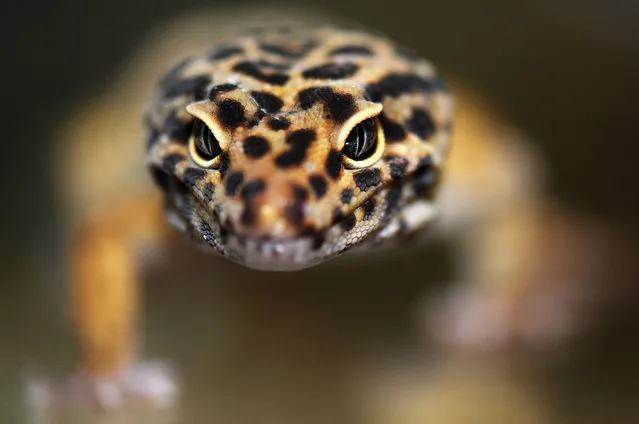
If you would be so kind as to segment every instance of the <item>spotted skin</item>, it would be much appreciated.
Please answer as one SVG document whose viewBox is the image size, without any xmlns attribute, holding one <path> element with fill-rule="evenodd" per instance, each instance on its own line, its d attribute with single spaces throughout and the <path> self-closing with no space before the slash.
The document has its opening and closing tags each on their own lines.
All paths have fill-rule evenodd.
<svg viewBox="0 0 639 424">
<path fill-rule="evenodd" d="M 430 62 L 406 56 L 404 50 L 384 38 L 359 31 L 330 28 L 258 32 L 226 40 L 203 56 L 182 61 L 162 79 L 146 116 L 148 134 L 147 151 L 150 168 L 167 175 L 173 183 L 160 185 L 191 235 L 215 248 L 218 252 L 248 266 L 272 269 L 303 268 L 333 257 L 364 241 L 374 241 L 383 228 L 398 218 L 403 206 L 416 201 L 431 201 L 448 148 L 453 101 Z M 357 123 L 374 116 L 384 132 L 385 147 L 379 160 L 361 167 L 348 166 L 341 149 L 349 132 Z M 190 155 L 188 145 L 195 120 L 205 121 L 223 146 L 219 166 L 202 168 Z M 277 252 L 296 245 L 297 256 L 278 256 Z M 301 239 L 313 247 L 308 249 L 301 244 Z"/>
<path fill-rule="evenodd" d="M 548 246 L 564 249 L 554 236 L 563 234 L 547 213 L 537 182 L 542 169 L 526 139 L 460 81 L 450 81 L 461 106 L 455 114 L 455 147 L 447 158 L 451 100 L 429 64 L 384 39 L 356 31 L 322 30 L 253 32 L 220 41 L 217 46 L 201 48 L 231 29 L 240 30 L 247 20 L 234 11 L 228 16 L 216 12 L 201 20 L 188 17 L 175 26 L 161 25 L 161 37 L 137 50 L 135 64 L 100 98 L 64 121 L 59 159 L 69 206 L 83 208 L 69 254 L 69 303 L 82 356 L 71 382 L 86 382 L 83 399 L 55 387 L 55 399 L 84 407 L 84 403 L 113 407 L 108 403 L 118 396 L 125 406 L 138 403 L 137 395 L 164 406 L 167 398 L 156 390 L 157 374 L 136 383 L 139 346 L 136 330 L 142 267 L 178 265 L 167 256 L 179 252 L 196 261 L 203 259 L 174 238 L 166 221 L 202 244 L 202 248 L 258 269 L 298 269 L 329 259 L 354 246 L 405 245 L 409 240 L 403 237 L 425 226 L 434 217 L 433 197 L 438 190 L 439 222 L 429 233 L 452 240 L 452 259 L 459 259 L 457 280 L 469 284 L 456 286 L 444 302 L 422 304 L 428 315 L 414 323 L 436 339 L 449 345 L 498 346 L 495 333 L 523 344 L 540 339 L 540 321 L 545 329 L 568 328 L 544 307 L 529 304 L 527 298 L 550 299 L 544 287 L 563 292 L 566 273 L 538 285 L 535 276 L 546 277 Z M 378 160 L 359 167 L 350 167 L 343 143 L 352 124 L 376 114 L 386 140 Z M 189 152 L 195 119 L 215 128 L 221 153 L 210 166 L 199 166 Z M 351 264 L 357 269 L 342 276 L 345 284 L 354 278 L 369 278 L 378 258 L 365 254 Z M 204 276 L 211 281 L 261 280 L 259 276 L 219 262 L 225 272 Z M 141 156 L 142 138 L 147 147 L 148 168 L 159 190 L 151 188 Z M 422 282 L 429 278 L 428 254 L 417 262 Z M 412 277 L 392 267 L 384 267 L 393 282 Z M 142 104 L 147 104 L 146 137 L 139 133 Z M 192 278 L 181 267 L 170 274 L 181 282 Z M 326 79 L 304 78 L 304 71 L 323 72 Z M 150 92 L 153 82 L 158 81 L 155 97 Z M 537 243 L 550 233 L 552 242 Z M 260 10 L 257 22 L 268 21 Z M 156 72 L 170 70 L 163 79 Z M 440 184 L 445 163 L 445 184 Z M 180 62 L 181 55 L 194 55 Z"/>
</svg>

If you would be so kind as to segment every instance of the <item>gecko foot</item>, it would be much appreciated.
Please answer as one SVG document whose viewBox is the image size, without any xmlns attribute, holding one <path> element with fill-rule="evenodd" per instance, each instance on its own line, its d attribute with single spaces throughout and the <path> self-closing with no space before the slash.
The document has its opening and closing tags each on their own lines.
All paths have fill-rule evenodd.
<svg viewBox="0 0 639 424">
<path fill-rule="evenodd" d="M 427 336 L 442 346 L 476 352 L 501 350 L 513 348 L 554 349 L 563 347 L 579 333 L 584 313 L 579 306 L 584 303 L 575 300 L 569 291 L 561 294 L 559 290 L 534 292 L 520 298 L 486 293 L 479 289 L 467 287 L 459 287 L 435 302 L 427 302 L 422 311 L 421 319 Z"/>
<path fill-rule="evenodd" d="M 113 376 L 96 378 L 78 374 L 68 380 L 60 382 L 52 382 L 42 377 L 30 378 L 27 387 L 27 400 L 29 409 L 35 412 L 42 412 L 46 414 L 50 412 L 66 412 L 100 410 L 160 409 L 165 410 L 172 407 L 176 404 L 178 396 L 178 387 L 174 373 L 168 365 L 158 362 L 150 363 L 137 363 Z"/>
</svg>

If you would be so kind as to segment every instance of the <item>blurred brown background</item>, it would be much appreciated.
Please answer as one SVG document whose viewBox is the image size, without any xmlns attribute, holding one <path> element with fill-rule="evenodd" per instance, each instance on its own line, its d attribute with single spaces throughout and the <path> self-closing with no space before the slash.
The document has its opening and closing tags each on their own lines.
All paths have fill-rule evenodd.
<svg viewBox="0 0 639 424">
<path fill-rule="evenodd" d="M 548 166 L 547 184 L 553 197 L 569 207 L 612 227 L 636 231 L 639 208 L 636 171 L 637 127 L 639 116 L 639 3 L 633 0 L 487 0 L 409 1 L 375 2 L 326 0 L 322 2 L 304 1 L 380 30 L 432 59 L 442 70 L 463 79 L 536 140 Z M 53 370 L 68 368 L 72 361 L 72 341 L 62 317 L 63 282 L 56 271 L 61 233 L 56 224 L 61 222 L 51 184 L 52 132 L 59 120 L 88 96 L 104 91 L 113 75 L 151 28 L 177 13 L 198 6 L 212 6 L 214 2 L 154 0 L 95 2 L 63 0 L 59 1 L 22 1 L 4 5 L 0 26 L 3 43 L 2 148 L 0 234 L 0 422 L 20 422 L 21 379 L 26 360 L 31 358 Z M 230 308 L 241 306 L 246 341 L 233 345 L 240 352 L 252 351 L 252 335 L 259 311 L 269 315 L 290 306 L 286 299 L 306 307 L 299 328 L 288 329 L 286 313 L 271 322 L 274 329 L 281 324 L 287 329 L 275 339 L 292 349 L 300 343 L 307 354 L 295 366 L 305 370 L 320 357 L 350 362 L 329 348 L 351 338 L 363 337 L 390 347 L 407 320 L 401 311 L 420 290 L 416 287 L 389 287 L 382 282 L 358 283 L 347 288 L 332 284 L 296 290 L 291 276 L 274 288 L 247 295 L 244 287 L 207 288 L 204 283 L 193 285 L 194 307 L 186 297 L 170 304 L 172 289 L 160 283 L 151 302 L 149 324 L 158 334 L 150 337 L 152 355 L 177 357 L 193 375 L 209 372 L 212 380 L 232 380 L 230 394 L 213 383 L 195 389 L 200 409 L 211 395 L 242 399 L 245 378 L 247 386 L 287 372 L 286 366 L 277 371 L 267 359 L 252 375 L 245 363 L 235 365 L 244 373 L 228 375 L 206 361 L 235 357 L 235 353 L 219 352 L 203 341 L 198 326 L 212 333 L 217 318 L 207 300 L 228 295 Z M 561 394 L 540 406 L 519 405 L 520 411 L 559 407 L 555 422 L 638 422 L 629 402 L 618 400 L 637 392 L 637 383 L 625 381 L 622 385 L 607 383 L 599 373 L 582 389 L 580 369 L 572 380 L 561 373 L 552 375 L 550 385 Z M 338 392 L 326 399 L 317 394 L 332 392 L 316 388 L 308 392 L 308 410 L 329 410 L 324 418 L 332 422 L 372 422 L 359 416 Z M 310 376 L 300 371 L 301 378 L 330 388 L 334 381 L 316 369 Z M 234 423 L 251 422 L 234 416 L 234 406 L 210 414 Z M 315 278 L 322 281 L 339 271 L 319 271 Z M 317 329 L 316 338 L 308 346 L 302 337 Z M 259 410 L 264 406 L 254 399 L 246 402 Z M 547 376 L 534 374 L 534 387 Z M 411 268 L 410 257 L 395 260 Z M 322 365 L 338 374 L 330 360 Z M 236 1 L 236 7 L 251 7 L 251 3 Z M 169 338 L 175 332 L 184 332 L 177 341 Z M 585 414 L 584 403 L 595 409 Z M 193 343 L 197 356 L 186 347 Z M 214 307 L 225 308 L 219 298 Z M 267 356 L 280 354 L 275 347 Z M 279 402 L 286 404 L 285 390 Z M 616 327 L 609 332 L 624 332 Z M 503 389 L 510 394 L 519 390 Z"/>
</svg>

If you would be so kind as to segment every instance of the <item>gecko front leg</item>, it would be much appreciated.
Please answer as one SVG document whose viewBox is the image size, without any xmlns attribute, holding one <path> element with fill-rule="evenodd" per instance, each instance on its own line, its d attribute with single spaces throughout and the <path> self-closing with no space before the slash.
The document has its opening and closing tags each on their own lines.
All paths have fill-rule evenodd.
<svg viewBox="0 0 639 424">
<path fill-rule="evenodd" d="M 427 332 L 445 346 L 472 350 L 501 349 L 516 345 L 536 348 L 561 345 L 577 333 L 583 320 L 586 306 L 593 296 L 592 288 L 585 283 L 584 273 L 580 269 L 592 259 L 584 250 L 587 245 L 577 219 L 545 199 L 540 188 L 541 165 L 530 141 L 503 123 L 489 107 L 460 87 L 457 93 L 461 106 L 456 119 L 455 145 L 451 153 L 446 174 L 447 183 L 441 193 L 441 221 L 439 229 L 446 233 L 457 247 L 457 273 L 462 282 L 454 285 L 444 295 L 428 300 L 423 308 Z"/>
<path fill-rule="evenodd" d="M 170 406 L 176 401 L 177 386 L 168 367 L 161 364 L 135 362 L 138 345 L 138 320 L 140 313 L 141 296 L 140 271 L 143 255 L 148 257 L 148 251 L 165 248 L 169 238 L 163 215 L 162 201 L 159 195 L 154 194 L 143 198 L 127 199 L 111 208 L 87 219 L 75 235 L 70 254 L 70 268 L 69 305 L 73 324 L 80 347 L 80 362 L 76 374 L 69 381 L 47 387 L 39 387 L 40 392 L 45 394 L 44 402 L 61 408 L 92 404 L 104 408 L 117 408 L 133 403 L 143 403 L 158 406 Z"/>
</svg>

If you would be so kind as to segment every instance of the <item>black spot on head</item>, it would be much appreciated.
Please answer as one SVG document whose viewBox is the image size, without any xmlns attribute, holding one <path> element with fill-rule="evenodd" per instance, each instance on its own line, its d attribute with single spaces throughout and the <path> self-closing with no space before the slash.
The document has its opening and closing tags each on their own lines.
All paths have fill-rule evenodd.
<svg viewBox="0 0 639 424">
<path fill-rule="evenodd" d="M 341 194 L 341 202 L 346 205 L 350 204 L 354 194 L 352 189 L 344 189 Z"/>
<path fill-rule="evenodd" d="M 400 179 L 406 176 L 407 172 L 407 168 L 408 162 L 406 159 L 396 156 L 389 156 L 384 159 L 389 163 L 391 177 L 394 179 Z"/>
<path fill-rule="evenodd" d="M 300 165 L 306 159 L 306 151 L 316 136 L 315 131 L 308 129 L 302 129 L 294 132 L 287 137 L 286 143 L 292 147 L 287 151 L 279 155 L 275 160 L 277 165 L 282 168 L 287 168 Z"/>
<path fill-rule="evenodd" d="M 318 87 L 313 87 L 302 90 L 298 94 L 298 102 L 303 110 L 307 110 L 311 108 L 321 99 L 319 94 L 322 88 Z"/>
<path fill-rule="evenodd" d="M 313 42 L 308 42 L 301 44 L 292 44 L 292 43 L 284 45 L 265 43 L 260 44 L 260 49 L 266 52 L 287 58 L 294 59 L 298 59 L 304 56 L 317 45 Z"/>
<path fill-rule="evenodd" d="M 289 135 L 287 138 L 286 143 L 292 146 L 296 149 L 300 149 L 304 150 L 308 148 L 313 141 L 315 140 L 316 136 L 316 132 L 311 129 L 300 129 L 302 130 L 297 130 Z"/>
<path fill-rule="evenodd" d="M 243 73 L 256 79 L 265 82 L 269 84 L 276 85 L 280 86 L 285 84 L 289 79 L 288 75 L 276 72 L 272 72 L 266 73 L 254 62 L 250 61 L 244 61 L 239 63 L 234 66 L 234 71 Z"/>
<path fill-rule="evenodd" d="M 235 100 L 227 99 L 220 103 L 218 110 L 218 117 L 221 123 L 225 126 L 234 129 L 238 127 L 245 122 L 245 113 L 244 108 L 241 103 Z"/>
<path fill-rule="evenodd" d="M 333 97 L 326 100 L 326 104 L 329 110 L 331 117 L 336 121 L 340 123 L 344 122 L 350 118 L 356 111 L 356 108 L 353 97 L 349 94 L 339 94 L 335 93 Z"/>
<path fill-rule="evenodd" d="M 207 182 L 204 187 L 203 192 L 204 199 L 208 202 L 211 202 L 213 199 L 215 191 L 215 186 L 213 183 Z"/>
<path fill-rule="evenodd" d="M 412 115 L 407 121 L 406 124 L 409 130 L 417 135 L 424 140 L 426 140 L 432 136 L 436 130 L 435 124 L 430 114 L 425 110 L 415 108 Z"/>
<path fill-rule="evenodd" d="M 194 186 L 202 179 L 207 176 L 207 172 L 201 169 L 197 168 L 189 168 L 184 172 L 183 176 L 183 180 L 186 184 L 190 186 Z"/>
<path fill-rule="evenodd" d="M 394 214 L 400 207 L 402 203 L 402 197 L 403 193 L 402 186 L 398 185 L 392 187 L 386 196 L 386 214 L 390 215 Z"/>
<path fill-rule="evenodd" d="M 255 179 L 246 183 L 242 189 L 240 195 L 244 200 L 250 199 L 254 197 L 263 192 L 266 186 L 263 180 L 259 179 Z"/>
<path fill-rule="evenodd" d="M 382 126 L 385 136 L 386 142 L 395 142 L 403 140 L 406 138 L 406 132 L 403 126 L 400 124 L 387 118 L 386 114 L 382 113 L 379 117 L 380 117 L 380 122 Z"/>
<path fill-rule="evenodd" d="M 175 168 L 177 164 L 186 158 L 183 155 L 179 154 L 171 154 L 163 158 L 162 163 L 162 169 L 171 174 L 175 173 Z"/>
<path fill-rule="evenodd" d="M 354 174 L 354 177 L 356 184 L 360 190 L 365 191 L 371 188 L 375 187 L 381 183 L 381 173 L 379 169 L 367 169 Z"/>
<path fill-rule="evenodd" d="M 305 160 L 306 154 L 306 150 L 296 149 L 292 149 L 285 152 L 276 157 L 275 161 L 278 167 L 283 168 L 289 168 L 295 166 L 299 166 Z"/>
<path fill-rule="evenodd" d="M 303 71 L 302 76 L 306 79 L 344 79 L 353 76 L 359 69 L 359 65 L 352 63 L 330 63 L 311 68 Z"/>
<path fill-rule="evenodd" d="M 350 118 L 356 111 L 355 103 L 353 97 L 349 94 L 336 93 L 331 87 L 312 87 L 301 91 L 298 95 L 298 101 L 302 109 L 309 109 L 314 106 L 317 102 L 323 102 L 329 113 L 331 119 L 341 123 Z"/>
<path fill-rule="evenodd" d="M 217 60 L 226 59 L 235 56 L 243 54 L 244 50 L 242 48 L 235 46 L 223 46 L 218 48 L 209 55 L 209 60 Z"/>
<path fill-rule="evenodd" d="M 267 140 L 262 137 L 256 136 L 248 136 L 244 141 L 244 151 L 247 156 L 254 158 L 260 158 L 267 154 L 270 150 L 270 146 Z"/>
<path fill-rule="evenodd" d="M 166 119 L 164 122 L 162 132 L 168 136 L 171 139 L 180 143 L 185 144 L 187 143 L 192 131 L 193 127 L 193 120 L 183 121 L 176 117 L 176 114 L 174 110 Z"/>
<path fill-rule="evenodd" d="M 318 199 L 322 198 L 327 192 L 327 181 L 323 176 L 319 175 L 314 175 L 309 178 L 310 185 Z"/>
<path fill-rule="evenodd" d="M 214 101 L 219 93 L 222 93 L 232 91 L 238 89 L 238 85 L 227 83 L 223 83 L 225 84 L 219 84 L 212 87 L 208 95 L 209 100 L 210 100 Z"/>
<path fill-rule="evenodd" d="M 265 110 L 268 114 L 274 114 L 280 111 L 283 105 L 283 101 L 278 97 L 272 94 L 264 92 L 256 91 L 252 91 L 251 95 L 261 109 Z"/>
<path fill-rule="evenodd" d="M 276 118 L 272 118 L 268 120 L 268 125 L 271 129 L 275 131 L 284 130 L 288 129 L 290 126 L 290 122 L 285 118 L 280 117 Z"/>
<path fill-rule="evenodd" d="M 342 170 L 342 157 L 341 153 L 336 150 L 331 150 L 326 161 L 325 166 L 326 171 L 329 176 L 334 180 L 338 178 Z"/>
<path fill-rule="evenodd" d="M 222 178 L 225 178 L 228 171 L 230 167 L 230 157 L 227 152 L 222 152 L 220 155 L 220 169 L 219 167 L 220 174 Z"/>
<path fill-rule="evenodd" d="M 245 175 L 241 172 L 232 172 L 228 177 L 225 184 L 226 196 L 235 196 L 239 188 L 242 183 Z"/>
<path fill-rule="evenodd" d="M 385 97 L 397 97 L 401 95 L 417 92 L 431 92 L 434 88 L 434 82 L 419 75 L 407 73 L 407 74 L 394 73 L 388 75 L 375 84 L 369 85 L 367 89 L 368 96 L 372 101 L 377 102 L 381 101 Z"/>
<path fill-rule="evenodd" d="M 355 227 L 356 223 L 356 218 L 354 214 L 350 214 L 341 221 L 341 225 L 342 227 L 345 231 L 349 231 L 351 230 Z"/>
<path fill-rule="evenodd" d="M 365 215 L 364 216 L 364 220 L 370 220 L 373 216 L 375 209 L 375 201 L 372 197 L 371 199 L 369 199 L 362 205 L 364 210 Z"/>
<path fill-rule="evenodd" d="M 332 56 L 341 55 L 346 55 L 369 56 L 373 56 L 373 51 L 369 47 L 362 45 L 346 45 L 336 48 L 328 54 Z"/>
<path fill-rule="evenodd" d="M 163 95 L 168 99 L 184 95 L 188 96 L 195 100 L 201 100 L 206 98 L 206 90 L 211 82 L 211 78 L 208 76 L 197 76 L 177 81 L 172 84 L 173 85 L 167 87 Z"/>
<path fill-rule="evenodd" d="M 421 160 L 413 175 L 413 187 L 417 196 L 423 195 L 428 196 L 432 195 L 432 190 L 436 185 L 438 177 L 438 172 L 437 168 L 433 162 L 431 156 Z"/>
</svg>

